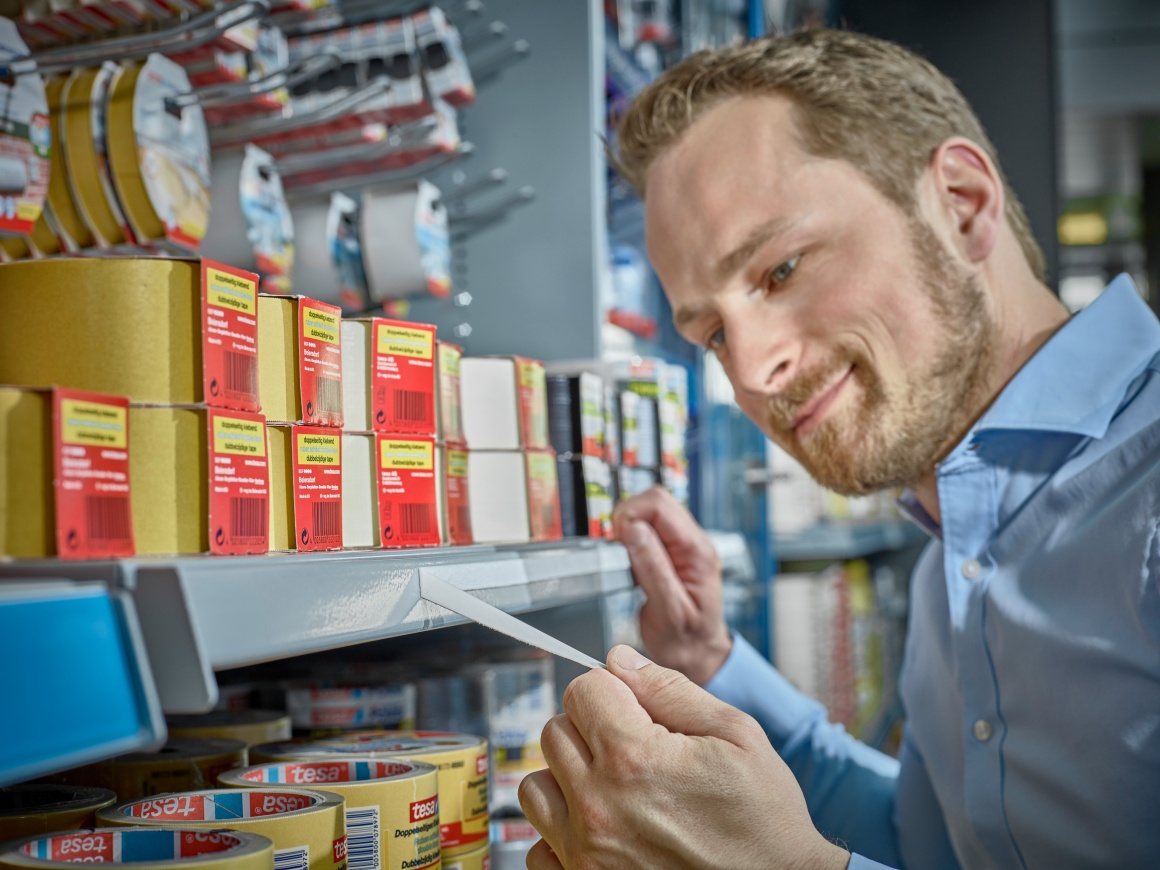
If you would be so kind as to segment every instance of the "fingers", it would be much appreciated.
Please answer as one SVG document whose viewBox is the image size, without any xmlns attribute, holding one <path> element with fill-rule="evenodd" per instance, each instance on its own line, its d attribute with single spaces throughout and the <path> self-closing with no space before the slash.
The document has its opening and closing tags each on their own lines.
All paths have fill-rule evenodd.
<svg viewBox="0 0 1160 870">
<path fill-rule="evenodd" d="M 563 870 L 563 866 L 550 847 L 544 839 L 540 839 L 529 851 L 526 856 L 526 867 L 530 870 Z"/>
<path fill-rule="evenodd" d="M 662 487 L 654 486 L 645 492 L 628 499 L 616 507 L 613 516 L 613 522 L 617 537 L 623 540 L 622 529 L 631 520 L 642 520 L 655 528 L 663 543 L 669 547 L 680 547 L 701 546 L 701 541 L 712 550 L 707 536 L 688 510 L 669 492 Z"/>
<path fill-rule="evenodd" d="M 604 670 L 593 670 L 571 681 L 564 693 L 563 706 L 568 718 L 594 756 L 600 756 L 612 747 L 624 745 L 627 741 L 635 741 L 645 729 L 652 727 L 653 723 L 627 685 Z"/>
<path fill-rule="evenodd" d="M 568 822 L 568 806 L 560 787 L 550 770 L 545 769 L 529 773 L 521 782 L 518 789 L 518 799 L 526 818 L 548 843 L 560 847 Z"/>
<path fill-rule="evenodd" d="M 592 762 L 593 758 L 591 750 L 573 723 L 564 715 L 557 715 L 548 721 L 543 730 L 541 737 L 541 748 L 549 768 L 557 774 L 557 782 L 567 799 L 572 799 L 572 784 Z"/>
<path fill-rule="evenodd" d="M 680 626 L 696 616 L 697 608 L 687 588 L 678 575 L 668 552 L 653 527 L 641 520 L 628 520 L 624 527 L 624 542 L 629 555 L 634 578 L 646 594 L 650 603 L 661 606 L 671 624 Z"/>
</svg>

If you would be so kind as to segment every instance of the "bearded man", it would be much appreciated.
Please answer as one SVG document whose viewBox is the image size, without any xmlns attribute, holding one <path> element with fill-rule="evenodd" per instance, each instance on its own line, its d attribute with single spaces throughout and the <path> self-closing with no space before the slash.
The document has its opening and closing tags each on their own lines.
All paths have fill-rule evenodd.
<svg viewBox="0 0 1160 870">
<path fill-rule="evenodd" d="M 1160 858 L 1160 452 L 1160 325 L 1125 276 L 1072 319 L 1044 283 L 1044 261 L 992 145 L 960 92 L 931 65 L 896 45 L 852 33 L 820 30 L 775 37 L 687 58 L 638 97 L 619 125 L 619 168 L 644 196 L 648 250 L 683 336 L 717 354 L 747 415 L 826 486 L 848 495 L 905 486 L 902 506 L 931 537 L 912 578 L 910 622 L 900 689 L 908 720 L 897 761 L 855 741 L 724 625 L 719 566 L 706 536 L 672 499 L 658 489 L 622 504 L 614 520 L 648 600 L 641 613 L 642 637 L 653 662 L 623 645 L 610 651 L 608 671 L 591 671 L 567 687 L 564 710 L 542 734 L 549 767 L 524 781 L 520 802 L 543 838 L 528 856 L 528 868 L 868 868 L 988 868 L 1155 867 Z"/>
</svg>

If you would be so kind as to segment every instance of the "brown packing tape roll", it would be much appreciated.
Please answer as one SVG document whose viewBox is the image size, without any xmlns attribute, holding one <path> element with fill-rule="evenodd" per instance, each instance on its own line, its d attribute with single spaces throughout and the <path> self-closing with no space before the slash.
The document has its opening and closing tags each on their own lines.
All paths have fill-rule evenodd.
<svg viewBox="0 0 1160 870">
<path fill-rule="evenodd" d="M 247 748 L 241 741 L 217 739 L 184 739 L 169 741 L 161 751 L 132 753 L 53 775 L 53 781 L 111 789 L 121 801 L 135 800 L 153 795 L 192 790 L 214 786 L 220 773 L 248 763 Z"/>
<path fill-rule="evenodd" d="M 101 827 L 154 826 L 174 826 L 217 829 L 222 827 L 262 835 L 273 841 L 277 867 L 304 870 L 347 870 L 344 797 L 328 791 L 301 789 L 256 789 L 220 789 L 183 792 L 123 803 L 97 813 L 98 823 Z"/>
<path fill-rule="evenodd" d="M 190 260 L 130 258 L 67 258 L 6 264 L 0 268 L 0 303 L 10 310 L 21 310 L 21 329 L 9 331 L 0 345 L 0 383 L 40 386 L 66 385 L 72 388 L 127 396 L 134 402 L 186 404 L 202 400 L 201 280 L 199 263 Z"/>
<path fill-rule="evenodd" d="M 116 793 L 104 788 L 84 787 L 36 783 L 0 788 L 0 841 L 94 826 L 96 812 L 115 803 Z"/>
<path fill-rule="evenodd" d="M 488 745 L 486 740 L 473 735 L 409 731 L 382 732 L 366 731 L 315 740 L 258 746 L 252 749 L 251 756 L 255 763 L 316 759 L 322 757 L 365 756 L 375 758 L 394 758 L 427 762 L 439 768 L 440 821 L 443 858 L 478 849 L 488 836 Z"/>
<path fill-rule="evenodd" d="M 0 555 L 16 558 L 36 558 L 55 555 L 55 533 L 52 443 L 51 397 L 48 392 L 0 386 Z"/>
<path fill-rule="evenodd" d="M 233 711 L 223 711 L 200 715 L 174 715 L 167 717 L 168 731 L 171 737 L 188 738 L 214 738 L 240 740 L 248 746 L 269 742 L 289 739 L 291 732 L 291 721 L 289 715 L 280 711 L 248 709 Z"/>
<path fill-rule="evenodd" d="M 143 555 L 184 554 L 205 552 L 209 544 L 208 439 L 208 423 L 205 409 L 183 407 L 145 406 L 130 408 L 130 474 L 133 485 L 132 509 L 137 553 Z"/>
<path fill-rule="evenodd" d="M 294 445 L 293 427 L 286 425 L 267 426 L 270 477 L 269 520 L 270 550 L 296 550 L 296 526 L 294 510 L 294 496 L 295 492 L 293 463 Z"/>
<path fill-rule="evenodd" d="M 65 248 L 73 251 L 95 246 L 96 240 L 79 212 L 69 184 L 62 124 L 61 104 L 67 76 L 57 75 L 46 80 L 46 94 L 49 106 L 49 116 L 53 145 L 53 161 L 50 174 L 46 207 L 61 236 Z"/>
<path fill-rule="evenodd" d="M 61 100 L 61 130 L 68 182 L 79 212 L 100 248 L 124 244 L 127 240 L 100 181 L 100 156 L 94 136 L 94 111 L 103 114 L 104 108 L 100 100 L 99 79 L 109 76 L 108 71 L 97 68 L 75 70 L 65 83 Z"/>
<path fill-rule="evenodd" d="M 442 870 L 491 870 L 490 850 L 490 843 L 479 849 L 461 854 L 449 861 L 445 861 L 442 866 Z"/>
<path fill-rule="evenodd" d="M 376 866 L 381 870 L 428 870 L 439 866 L 441 853 L 438 811 L 438 781 L 436 768 L 428 763 L 355 757 L 265 764 L 227 772 L 219 778 L 223 786 L 257 788 L 280 787 L 318 787 L 340 794 L 345 798 L 348 854 L 362 866 Z"/>
<path fill-rule="evenodd" d="M 181 868 L 204 870 L 271 870 L 274 865 L 274 849 L 271 839 L 257 834 L 224 830 L 206 830 L 170 827 L 129 827 L 103 830 L 74 830 L 49 837 L 35 836 L 0 846 L 0 867 L 16 870 L 68 870 L 78 863 L 99 863 L 107 867 L 130 867 L 134 870 L 175 870 Z"/>
</svg>

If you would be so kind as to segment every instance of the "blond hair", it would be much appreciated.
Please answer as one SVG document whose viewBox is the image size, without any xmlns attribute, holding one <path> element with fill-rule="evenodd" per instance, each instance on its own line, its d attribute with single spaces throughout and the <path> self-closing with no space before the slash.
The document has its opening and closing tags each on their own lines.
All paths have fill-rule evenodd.
<svg viewBox="0 0 1160 870">
<path fill-rule="evenodd" d="M 797 132 L 804 148 L 815 156 L 844 159 L 865 174 L 873 185 L 910 215 L 917 215 L 917 183 L 937 147 L 950 136 L 964 136 L 984 149 L 999 173 L 1005 192 L 1005 215 L 1031 268 L 1041 281 L 1045 278 L 1045 258 L 1030 229 L 1025 212 L 1002 171 L 995 149 L 974 112 L 954 84 L 928 61 L 895 44 L 854 32 L 820 29 L 767 37 L 716 51 L 698 51 L 666 71 L 636 98 L 618 123 L 617 153 L 610 157 L 623 177 L 644 197 L 648 167 L 707 111 L 730 97 L 777 94 L 793 102 Z"/>
</svg>

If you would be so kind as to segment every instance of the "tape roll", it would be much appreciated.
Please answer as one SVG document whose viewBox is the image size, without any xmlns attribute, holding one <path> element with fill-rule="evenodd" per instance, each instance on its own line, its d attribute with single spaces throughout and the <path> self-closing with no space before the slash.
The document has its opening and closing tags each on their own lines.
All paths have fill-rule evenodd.
<svg viewBox="0 0 1160 870">
<path fill-rule="evenodd" d="M 220 789 L 184 792 L 122 803 L 97 813 L 98 824 L 103 827 L 154 826 L 175 826 L 198 828 L 226 828 L 263 835 L 273 841 L 275 863 L 279 870 L 347 870 L 344 798 L 332 792 L 302 789 L 256 789 Z"/>
<path fill-rule="evenodd" d="M 240 710 L 236 711 L 220 711 L 202 715 L 176 715 L 167 717 L 168 731 L 171 737 L 188 738 L 216 738 L 242 741 L 248 747 L 264 743 L 290 739 L 291 733 L 291 721 L 289 715 L 279 711 L 259 710 Z"/>
<path fill-rule="evenodd" d="M 437 768 L 424 762 L 347 757 L 258 765 L 225 773 L 218 779 L 223 786 L 259 788 L 273 786 L 302 786 L 324 788 L 344 796 L 348 855 L 360 866 L 374 866 L 382 870 L 427 870 L 438 867 L 441 860 Z"/>
<path fill-rule="evenodd" d="M 423 761 L 438 767 L 441 841 L 444 858 L 477 849 L 488 838 L 488 745 L 486 740 L 477 736 L 451 733 L 406 731 L 372 732 L 367 731 L 309 741 L 298 741 L 254 747 L 250 754 L 255 763 L 316 759 L 320 756 L 362 756 Z"/>
<path fill-rule="evenodd" d="M 105 96 L 116 65 L 108 64 L 100 67 L 75 70 L 66 81 L 62 92 L 60 122 L 68 183 L 78 210 L 98 246 L 104 248 L 124 244 L 127 240 L 117 203 L 111 200 L 101 181 L 102 163 L 105 157 L 104 139 L 105 131 Z"/>
<path fill-rule="evenodd" d="M 410 730 L 415 727 L 417 712 L 417 688 L 412 682 L 393 686 L 355 686 L 330 688 L 296 687 L 287 689 L 286 704 L 294 728 L 304 737 L 341 736 L 342 732 L 375 730 L 386 731 Z"/>
<path fill-rule="evenodd" d="M 204 116 L 198 104 L 173 111 L 167 100 L 192 91 L 185 69 L 162 55 L 152 54 L 143 63 L 124 66 L 113 79 L 108 101 L 108 157 L 116 192 L 139 244 L 162 244 L 181 250 L 197 250 L 207 229 L 210 204 L 210 149 Z"/>
<path fill-rule="evenodd" d="M 444 862 L 441 870 L 492 870 L 490 845 L 488 844 L 478 849 L 458 855 L 453 860 Z"/>
<path fill-rule="evenodd" d="M 32 837 L 6 845 L 0 851 L 0 867 L 24 870 L 68 870 L 78 863 L 100 863 L 104 866 L 130 867 L 134 870 L 174 870 L 178 868 L 196 868 L 200 870 L 271 870 L 274 865 L 274 846 L 269 838 L 253 833 L 224 830 L 200 830 L 172 827 L 132 827 L 112 830 L 76 830 L 49 837 Z"/>
<path fill-rule="evenodd" d="M 22 784 L 0 789 L 0 841 L 75 829 L 95 825 L 95 812 L 116 803 L 116 794 L 108 789 L 36 783 Z"/>
<path fill-rule="evenodd" d="M 49 109 L 49 119 L 54 151 L 53 162 L 50 173 L 46 208 L 60 236 L 64 247 L 68 252 L 93 247 L 97 242 L 78 209 L 69 184 L 61 119 L 61 104 L 67 77 L 59 74 L 46 80 L 46 93 Z"/>
<path fill-rule="evenodd" d="M 21 329 L 11 331 L 0 344 L 0 382 L 45 387 L 65 383 L 72 388 L 128 396 L 133 402 L 188 404 L 202 400 L 201 280 L 198 262 L 155 258 L 67 258 L 5 264 L 0 275 L 0 304 L 22 312 Z"/>
<path fill-rule="evenodd" d="M 161 751 L 133 753 L 54 775 L 53 780 L 76 784 L 111 789 L 120 801 L 134 800 L 164 793 L 202 789 L 214 786 L 220 773 L 247 764 L 248 758 L 245 744 L 236 740 L 170 740 Z"/>
</svg>

